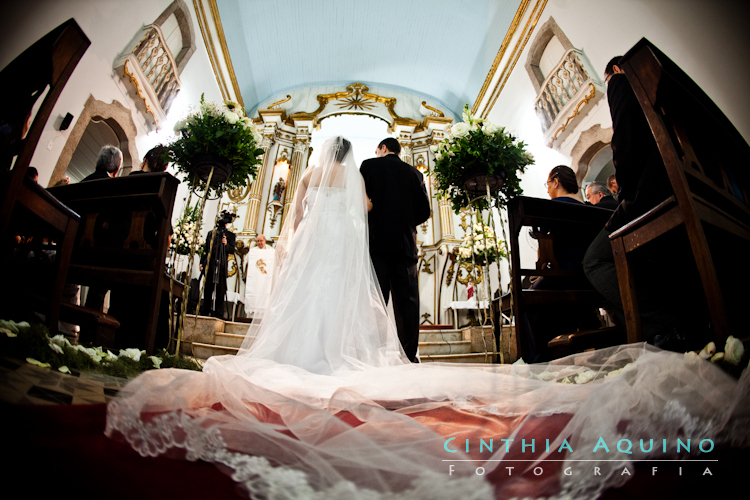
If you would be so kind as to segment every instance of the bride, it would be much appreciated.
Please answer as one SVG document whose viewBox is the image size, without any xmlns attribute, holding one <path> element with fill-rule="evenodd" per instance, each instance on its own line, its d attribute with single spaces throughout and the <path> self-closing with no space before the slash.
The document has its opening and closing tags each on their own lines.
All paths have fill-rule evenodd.
<svg viewBox="0 0 750 500">
<path fill-rule="evenodd" d="M 238 355 L 211 357 L 201 373 L 170 369 L 148 371 L 131 382 L 108 407 L 107 436 L 126 440 L 143 456 L 180 453 L 187 459 L 216 463 L 255 498 L 406 498 L 410 499 L 544 497 L 595 498 L 607 488 L 622 485 L 628 478 L 621 470 L 640 460 L 680 458 L 703 454 L 709 445 L 750 446 L 750 376 L 746 370 L 739 382 L 699 357 L 661 351 L 641 343 L 572 356 L 540 365 L 480 365 L 410 364 L 400 347 L 393 318 L 387 312 L 368 253 L 367 196 L 348 141 L 337 136 L 324 144 L 320 164 L 305 171 L 277 243 L 277 265 L 268 305 L 259 312 Z M 693 440 L 689 453 L 677 451 L 677 438 Z M 633 443 L 630 454 L 617 451 L 623 439 Z M 657 442 L 644 452 L 638 440 Z M 590 473 L 595 460 L 599 475 Z"/>
</svg>

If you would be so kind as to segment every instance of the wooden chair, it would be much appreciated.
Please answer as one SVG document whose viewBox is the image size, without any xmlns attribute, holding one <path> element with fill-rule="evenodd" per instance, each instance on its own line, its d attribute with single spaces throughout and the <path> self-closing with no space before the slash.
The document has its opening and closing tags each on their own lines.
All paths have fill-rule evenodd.
<svg viewBox="0 0 750 500">
<path fill-rule="evenodd" d="M 526 311 L 551 305 L 591 306 L 592 309 L 607 306 L 605 299 L 592 288 L 584 288 L 564 290 L 536 290 L 523 287 L 528 278 L 540 276 L 582 278 L 578 281 L 587 282 L 581 270 L 561 269 L 557 261 L 555 237 L 560 235 L 575 238 L 584 249 L 599 232 L 612 214 L 611 210 L 584 205 L 527 197 L 517 197 L 508 204 L 512 275 L 511 282 L 513 293 L 513 313 L 515 317 L 517 352 L 524 357 L 521 338 L 528 333 L 522 319 Z M 610 328 L 591 332 L 563 332 L 549 343 L 555 355 L 559 356 L 593 347 L 601 347 L 603 343 L 613 344 L 620 338 L 614 336 L 615 329 Z M 534 269 L 521 267 L 519 238 L 522 227 L 531 227 L 539 244 L 539 257 Z M 506 295 L 502 300 L 501 308 L 505 313 L 510 312 L 510 296 Z M 540 232 L 533 228 L 543 227 L 546 231 Z"/>
<path fill-rule="evenodd" d="M 748 302 L 747 266 L 743 262 L 750 253 L 750 146 L 708 96 L 677 66 L 644 37 L 623 58 L 620 65 L 627 77 L 643 110 L 660 151 L 674 194 L 647 213 L 610 235 L 626 319 L 628 342 L 641 341 L 642 334 L 633 273 L 634 251 L 648 252 L 653 242 L 667 238 L 667 233 L 678 230 L 687 235 L 685 248 L 673 250 L 692 254 L 706 299 L 717 344 L 723 345 L 727 336 L 745 322 L 740 305 Z M 727 266 L 730 291 L 727 285 L 723 286 L 716 268 Z M 727 307 L 728 296 L 740 306 L 730 311 Z M 674 294 L 680 290 L 664 290 Z"/>
<path fill-rule="evenodd" d="M 118 309 L 128 311 L 128 315 L 143 312 L 143 323 L 133 327 L 138 333 L 137 344 L 126 347 L 140 347 L 151 353 L 154 348 L 157 325 L 163 293 L 169 290 L 169 280 L 166 274 L 166 262 L 172 214 L 179 181 L 168 173 L 150 173 L 140 175 L 91 181 L 53 188 L 49 191 L 81 215 L 83 221 L 77 233 L 72 253 L 68 279 L 70 283 L 123 291 L 116 297 Z M 182 296 L 182 286 L 178 284 L 172 288 L 175 296 Z M 129 318 L 112 313 L 124 325 Z"/>
<path fill-rule="evenodd" d="M 29 305 L 29 293 L 41 306 L 37 310 L 45 315 L 46 322 L 53 334 L 57 332 L 60 302 L 67 271 L 68 262 L 79 220 L 78 216 L 26 176 L 32 156 L 55 103 L 77 64 L 90 44 L 87 38 L 75 21 L 71 19 L 46 35 L 20 55 L 0 72 L 0 120 L 6 132 L 0 138 L 0 236 L 3 240 L 0 256 L 0 274 L 3 284 L 0 302 L 5 310 L 4 314 L 13 314 Z M 47 93 L 25 137 L 24 133 L 34 105 L 47 88 Z M 36 245 L 20 249 L 14 239 L 23 236 L 33 236 Z M 34 261 L 21 257 L 19 251 L 26 256 L 36 255 Z"/>
</svg>

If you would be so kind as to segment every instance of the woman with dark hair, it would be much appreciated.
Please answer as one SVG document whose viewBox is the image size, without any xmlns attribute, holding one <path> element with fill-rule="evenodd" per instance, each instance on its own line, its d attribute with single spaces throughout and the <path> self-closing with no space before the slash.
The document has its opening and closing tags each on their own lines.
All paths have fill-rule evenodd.
<svg viewBox="0 0 750 500">
<path fill-rule="evenodd" d="M 528 335 L 523 338 L 525 357 L 527 362 L 542 362 L 550 359 L 547 343 L 557 335 L 574 332 L 577 328 L 588 329 L 597 328 L 600 324 L 593 310 L 579 308 L 575 306 L 551 306 L 546 307 L 543 311 L 532 311 L 524 314 Z M 553 242 L 554 257 L 560 269 L 576 271 L 582 271 L 582 262 L 587 246 L 587 240 L 581 238 L 581 234 L 556 232 Z M 582 204 L 575 196 L 579 189 L 575 173 L 569 166 L 559 165 L 551 170 L 545 185 L 548 194 L 553 201 Z M 555 290 L 588 289 L 590 285 L 580 272 L 575 276 L 564 277 L 558 276 L 539 277 L 532 285 L 531 290 Z M 550 234 L 549 230 L 538 228 L 535 233 Z"/>
<path fill-rule="evenodd" d="M 548 194 L 552 200 L 577 203 L 581 204 L 582 202 L 576 199 L 575 196 L 579 189 L 575 173 L 571 168 L 563 165 L 558 165 L 552 169 L 545 184 Z"/>
</svg>

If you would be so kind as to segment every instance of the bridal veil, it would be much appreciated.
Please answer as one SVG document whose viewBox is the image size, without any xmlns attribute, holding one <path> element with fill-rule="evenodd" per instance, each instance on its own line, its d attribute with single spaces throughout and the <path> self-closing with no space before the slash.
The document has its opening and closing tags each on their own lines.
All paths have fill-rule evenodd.
<svg viewBox="0 0 750 500">
<path fill-rule="evenodd" d="M 264 315 L 258 315 L 238 356 L 210 357 L 201 373 L 169 369 L 148 371 L 129 383 L 108 406 L 107 435 L 125 440 L 144 457 L 168 454 L 216 463 L 254 498 L 280 499 L 295 498 L 345 499 L 358 498 L 451 499 L 531 497 L 594 498 L 607 488 L 622 485 L 628 478 L 619 472 L 636 460 L 682 458 L 699 455 L 711 458 L 708 446 L 750 446 L 750 377 L 747 370 L 738 382 L 706 360 L 636 344 L 589 352 L 537 365 L 483 365 L 411 364 L 406 361 L 381 296 L 368 254 L 366 198 L 361 177 L 343 138 L 333 138 L 324 145 L 320 163 L 304 174 L 286 215 L 278 244 L 274 285 Z M 600 475 L 577 469 L 597 459 Z M 618 451 L 623 438 L 633 443 L 631 454 Z M 677 450 L 677 440 L 691 439 L 690 451 Z M 638 440 L 656 443 L 645 452 Z M 597 446 L 602 439 L 609 451 Z"/>
</svg>

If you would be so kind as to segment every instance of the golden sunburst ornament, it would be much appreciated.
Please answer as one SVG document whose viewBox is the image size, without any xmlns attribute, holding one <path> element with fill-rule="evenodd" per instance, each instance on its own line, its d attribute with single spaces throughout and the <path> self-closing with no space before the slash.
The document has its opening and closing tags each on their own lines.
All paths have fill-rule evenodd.
<svg viewBox="0 0 750 500">
<path fill-rule="evenodd" d="M 370 110 L 375 107 L 371 100 L 367 98 L 363 98 L 361 95 L 355 95 L 343 100 L 342 98 L 342 102 L 338 104 L 339 109 L 356 110 Z"/>
</svg>

